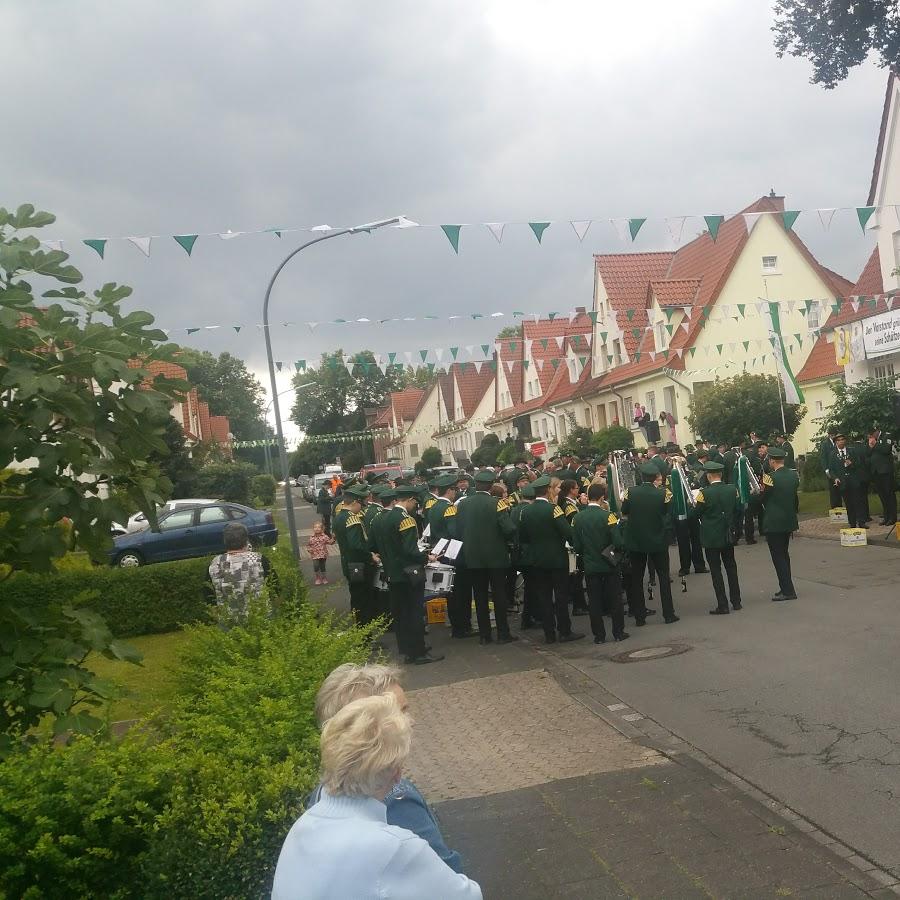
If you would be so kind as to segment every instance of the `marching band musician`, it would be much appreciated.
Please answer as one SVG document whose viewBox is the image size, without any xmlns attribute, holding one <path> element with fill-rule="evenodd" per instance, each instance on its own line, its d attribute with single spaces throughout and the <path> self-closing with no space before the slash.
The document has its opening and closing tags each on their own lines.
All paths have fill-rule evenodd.
<svg viewBox="0 0 900 900">
<path fill-rule="evenodd" d="M 674 528 L 678 547 L 680 564 L 679 575 L 686 576 L 690 571 L 691 564 L 693 563 L 695 573 L 702 574 L 708 571 L 705 565 L 700 537 L 700 529 L 695 505 L 687 499 L 692 490 L 691 481 L 685 481 L 683 477 L 690 478 L 687 470 L 678 465 L 678 457 L 674 457 L 676 462 L 668 479 L 668 485 L 673 497 L 672 507 Z"/>
<path fill-rule="evenodd" d="M 742 609 L 740 588 L 732 538 L 735 513 L 740 507 L 740 499 L 736 486 L 725 483 L 722 479 L 724 464 L 717 462 L 706 462 L 703 467 L 709 482 L 697 495 L 697 511 L 700 518 L 700 537 L 705 551 L 717 601 L 717 608 L 709 611 L 711 615 L 729 614 L 729 594 L 732 607 L 736 611 Z M 728 594 L 726 594 L 722 571 L 723 564 L 728 578 Z"/>
<path fill-rule="evenodd" d="M 558 504 L 563 511 L 570 528 L 574 526 L 574 523 L 581 508 L 577 499 L 582 491 L 575 479 L 566 479 L 561 482 Z M 573 607 L 573 616 L 583 616 L 588 614 L 583 583 L 583 561 L 579 555 L 576 561 L 576 571 L 570 574 L 570 595 Z"/>
<path fill-rule="evenodd" d="M 796 470 L 784 468 L 786 453 L 780 448 L 772 448 L 769 453 L 772 473 L 763 475 L 762 482 L 762 500 L 765 506 L 764 526 L 770 553 L 779 583 L 779 590 L 772 598 L 773 602 L 798 599 L 792 579 L 789 545 L 791 536 L 798 528 L 797 512 L 799 507 L 798 489 L 799 477 Z"/>
</svg>

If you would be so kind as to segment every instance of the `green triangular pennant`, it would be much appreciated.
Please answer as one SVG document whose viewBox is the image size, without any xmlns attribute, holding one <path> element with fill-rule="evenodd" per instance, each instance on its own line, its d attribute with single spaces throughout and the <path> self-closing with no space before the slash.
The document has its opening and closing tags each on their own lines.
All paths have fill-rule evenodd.
<svg viewBox="0 0 900 900">
<path fill-rule="evenodd" d="M 633 355 L 636 362 L 639 362 L 641 357 L 641 351 L 635 351 Z"/>
<path fill-rule="evenodd" d="M 749 347 L 749 341 L 744 341 L 742 342 L 745 352 L 748 351 Z"/>
<path fill-rule="evenodd" d="M 459 251 L 459 242 L 461 226 L 459 225 L 441 225 L 442 229 L 454 250 L 458 255 Z"/>
<path fill-rule="evenodd" d="M 546 338 L 542 338 L 538 340 L 542 347 L 542 349 L 546 350 L 548 345 L 548 339 Z"/>
<path fill-rule="evenodd" d="M 389 352 L 388 354 L 389 360 L 389 364 L 392 365 L 395 363 L 396 355 L 397 357 L 397 352 Z"/>
<path fill-rule="evenodd" d="M 736 304 L 738 310 L 739 316 L 743 318 L 745 315 L 746 304 Z"/>
<path fill-rule="evenodd" d="M 199 235 L 193 234 L 195 235 L 182 235 L 174 236 L 174 240 L 184 249 L 188 256 L 191 256 L 193 247 Z"/>
<path fill-rule="evenodd" d="M 784 228 L 789 231 L 791 230 L 796 220 L 799 216 L 801 211 L 797 210 L 789 210 L 782 213 L 782 217 Z"/>
<path fill-rule="evenodd" d="M 642 330 L 639 328 L 632 328 L 631 331 L 633 337 L 635 338 L 639 338 L 641 334 Z"/>
<path fill-rule="evenodd" d="M 674 325 L 668 323 L 665 327 L 670 337 L 672 336 L 674 328 Z"/>
<path fill-rule="evenodd" d="M 510 341 L 509 344 L 509 348 L 510 352 L 515 353 L 517 349 L 518 345 L 518 341 Z"/>
<path fill-rule="evenodd" d="M 605 343 L 607 342 L 608 332 L 601 332 L 600 335 L 601 339 L 601 343 Z"/>
<path fill-rule="evenodd" d="M 277 371 L 280 372 L 282 371 L 283 363 L 280 361 L 276 361 L 275 366 L 276 364 Z"/>
<path fill-rule="evenodd" d="M 526 359 L 527 360 L 523 360 L 523 366 L 526 370 L 528 369 L 530 365 L 530 361 Z"/>
<path fill-rule="evenodd" d="M 695 347 L 691 347 L 688 352 L 690 353 L 691 357 L 692 357 L 696 354 L 697 348 Z"/>
<path fill-rule="evenodd" d="M 865 207 L 856 208 L 859 223 L 863 232 L 865 232 L 866 226 L 868 222 L 875 210 L 875 206 L 871 206 Z"/>
<path fill-rule="evenodd" d="M 297 372 L 305 371 L 306 367 L 306 360 L 300 360 L 295 363 L 295 368 Z"/>
<path fill-rule="evenodd" d="M 234 329 L 236 333 L 239 333 L 242 327 L 243 326 L 237 325 L 239 326 L 233 326 Z"/>
<path fill-rule="evenodd" d="M 626 316 L 629 322 L 632 321 L 635 311 L 634 309 L 628 309 L 626 312 Z"/>
<path fill-rule="evenodd" d="M 717 344 L 716 347 L 718 354 L 721 355 L 723 347 L 723 344 Z"/>
<path fill-rule="evenodd" d="M 548 314 L 548 318 L 551 322 L 560 314 L 557 312 L 549 312 Z"/>
<path fill-rule="evenodd" d="M 663 351 L 663 355 L 664 359 L 668 360 L 669 354 L 669 350 L 667 349 Z"/>
<path fill-rule="evenodd" d="M 186 331 L 189 335 L 197 332 L 202 329 L 198 327 L 194 327 L 192 328 L 187 328 Z"/>
<path fill-rule="evenodd" d="M 671 322 L 671 318 L 675 311 L 673 308 L 666 308 L 664 311 L 668 322 Z"/>
<path fill-rule="evenodd" d="M 588 357 L 586 356 L 579 356 L 578 358 L 580 363 L 582 367 L 586 366 L 587 361 Z"/>
<path fill-rule="evenodd" d="M 426 349 L 420 349 L 419 352 L 422 362 L 425 362 L 426 358 L 428 354 L 428 350 Z"/>
<path fill-rule="evenodd" d="M 551 358 L 551 363 L 554 369 L 558 368 L 559 363 L 559 359 L 557 358 Z"/>
<path fill-rule="evenodd" d="M 835 315 L 840 313 L 842 305 L 842 298 L 836 298 L 835 303 L 831 305 L 832 311 Z"/>
<path fill-rule="evenodd" d="M 550 226 L 550 222 L 528 222 L 529 226 L 533 232 L 538 242 L 541 243 L 542 237 L 545 230 Z"/>
<path fill-rule="evenodd" d="M 83 239 L 84 244 L 97 252 L 102 260 L 104 257 L 107 240 L 105 239 Z"/>
<path fill-rule="evenodd" d="M 482 352 L 484 356 L 487 356 L 490 350 L 490 345 L 481 345 Z"/>
<path fill-rule="evenodd" d="M 628 222 L 629 232 L 633 242 L 645 222 L 647 218 L 629 218 Z"/>
<path fill-rule="evenodd" d="M 435 368 L 435 363 L 431 362 L 427 363 L 429 374 L 433 373 Z"/>
<path fill-rule="evenodd" d="M 459 347 L 451 347 L 449 348 L 453 359 L 456 360 L 459 351 Z"/>
<path fill-rule="evenodd" d="M 717 237 L 720 227 L 724 220 L 724 216 L 720 215 L 707 215 L 703 217 L 708 229 L 711 238 L 715 241 Z"/>
<path fill-rule="evenodd" d="M 598 316 L 598 314 L 596 311 L 592 311 L 588 313 L 588 314 L 593 324 L 596 324 Z"/>
<path fill-rule="evenodd" d="M 709 318 L 711 311 L 708 307 L 704 307 L 701 312 L 701 317 L 704 321 Z"/>
</svg>

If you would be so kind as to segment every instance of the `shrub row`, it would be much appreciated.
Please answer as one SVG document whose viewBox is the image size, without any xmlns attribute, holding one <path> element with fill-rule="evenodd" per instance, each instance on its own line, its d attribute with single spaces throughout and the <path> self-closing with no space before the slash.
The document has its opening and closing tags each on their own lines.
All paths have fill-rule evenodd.
<svg viewBox="0 0 900 900">
<path fill-rule="evenodd" d="M 131 568 L 97 567 L 64 571 L 51 574 L 18 573 L 3 583 L 4 600 L 23 602 L 38 606 L 53 600 L 91 608 L 102 616 L 115 636 L 124 637 L 172 631 L 183 625 L 208 620 L 211 599 L 207 576 L 210 558 L 206 557 Z M 282 595 L 302 599 L 303 585 L 296 567 L 291 565 L 290 551 L 275 548 L 266 551 L 278 576 Z"/>
<path fill-rule="evenodd" d="M 362 661 L 368 654 L 367 632 L 341 624 L 340 630 L 307 607 L 294 614 L 252 619 L 246 627 L 225 631 L 209 626 L 192 626 L 177 675 L 175 700 L 166 720 L 142 722 L 116 742 L 84 737 L 61 747 L 46 743 L 20 750 L 0 762 L 0 896 L 40 898 L 104 897 L 117 898 L 244 898 L 268 896 L 280 845 L 318 777 L 318 737 L 314 716 L 314 695 L 325 674 L 344 661 Z"/>
</svg>

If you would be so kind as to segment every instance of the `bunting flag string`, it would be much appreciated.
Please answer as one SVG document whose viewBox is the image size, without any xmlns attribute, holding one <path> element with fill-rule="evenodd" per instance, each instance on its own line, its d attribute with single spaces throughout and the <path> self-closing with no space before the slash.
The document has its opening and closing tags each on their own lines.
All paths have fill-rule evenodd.
<svg viewBox="0 0 900 900">
<path fill-rule="evenodd" d="M 771 210 L 723 215 L 695 214 L 666 216 L 656 220 L 645 217 L 612 217 L 600 215 L 580 220 L 493 222 L 446 224 L 417 222 L 405 216 L 399 216 L 399 222 L 386 227 L 401 230 L 421 228 L 442 230 L 455 253 L 459 254 L 462 229 L 472 227 L 487 228 L 497 241 L 501 244 L 506 226 L 527 226 L 541 245 L 545 231 L 558 224 L 569 224 L 580 243 L 594 223 L 609 223 L 623 242 L 635 241 L 647 221 L 661 221 L 676 244 L 680 243 L 687 218 L 702 221 L 712 239 L 716 240 L 721 226 L 728 217 L 743 215 L 748 232 L 764 217 L 773 216 L 786 231 L 791 231 L 804 210 Z M 316 225 L 277 226 L 265 228 L 170 234 L 125 235 L 120 237 L 99 237 L 72 239 L 58 238 L 40 240 L 42 245 L 51 250 L 63 250 L 68 245 L 81 244 L 91 249 L 104 261 L 109 243 L 126 242 L 146 257 L 150 257 L 152 242 L 172 239 L 191 257 L 198 240 L 212 238 L 229 241 L 261 235 L 270 235 L 278 238 L 295 233 L 326 233 L 355 227 L 321 224 Z M 900 222 L 900 206 L 890 204 L 881 206 L 847 207 L 825 207 L 813 209 L 823 230 L 829 231 L 836 214 L 853 213 L 863 233 L 870 227 L 870 220 L 881 212 L 889 212 Z"/>
</svg>

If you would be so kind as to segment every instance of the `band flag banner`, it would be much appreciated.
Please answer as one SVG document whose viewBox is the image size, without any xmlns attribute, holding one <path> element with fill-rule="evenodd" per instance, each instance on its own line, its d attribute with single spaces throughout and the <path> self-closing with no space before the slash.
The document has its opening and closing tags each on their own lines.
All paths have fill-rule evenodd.
<svg viewBox="0 0 900 900">
<path fill-rule="evenodd" d="M 772 344 L 777 367 L 785 393 L 785 402 L 792 404 L 800 404 L 804 402 L 804 396 L 787 359 L 787 353 L 781 331 L 779 308 L 777 303 L 769 302 L 769 314 L 771 322 Z"/>
</svg>

